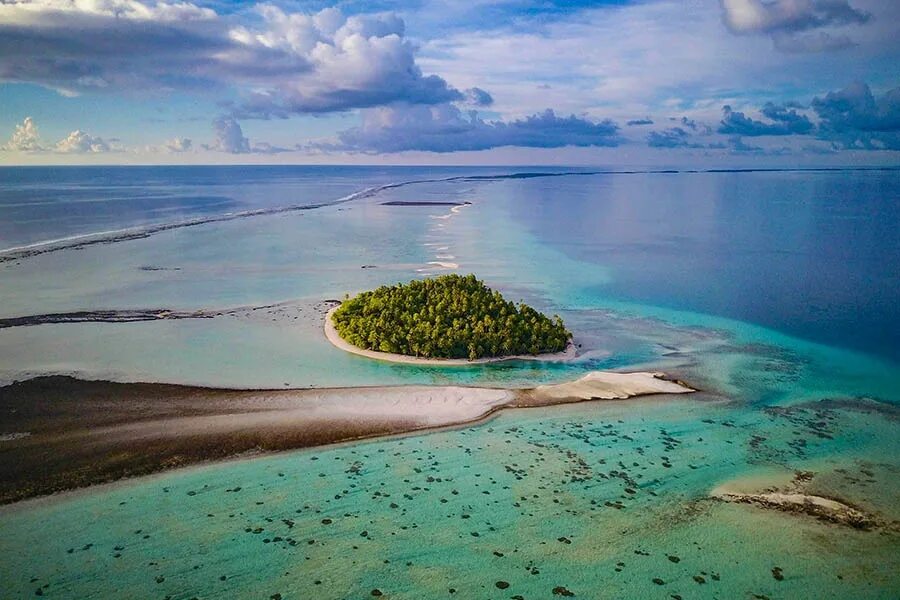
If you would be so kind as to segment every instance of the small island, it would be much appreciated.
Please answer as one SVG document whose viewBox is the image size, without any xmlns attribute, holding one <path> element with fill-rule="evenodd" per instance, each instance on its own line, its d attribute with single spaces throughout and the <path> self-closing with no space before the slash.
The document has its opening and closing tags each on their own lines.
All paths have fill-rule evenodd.
<svg viewBox="0 0 900 600">
<path fill-rule="evenodd" d="M 361 350 L 373 358 L 395 357 L 448 362 L 484 362 L 514 358 L 561 354 L 571 347 L 571 336 L 559 316 L 549 317 L 522 303 L 515 305 L 471 274 L 466 276 L 448 275 L 378 288 L 347 299 L 326 317 L 326 333 L 331 341 L 348 351 Z"/>
</svg>

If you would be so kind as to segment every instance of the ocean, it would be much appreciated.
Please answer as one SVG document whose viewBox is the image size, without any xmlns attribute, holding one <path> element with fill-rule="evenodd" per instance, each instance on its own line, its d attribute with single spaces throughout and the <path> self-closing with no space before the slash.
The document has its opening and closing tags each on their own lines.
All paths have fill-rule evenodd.
<svg viewBox="0 0 900 600">
<path fill-rule="evenodd" d="M 0 328 L 0 381 L 51 373 L 124 381 L 152 381 L 241 388 L 308 387 L 421 383 L 524 386 L 566 380 L 595 369 L 660 369 L 702 390 L 688 397 L 593 403 L 505 412 L 482 424 L 447 431 L 355 443 L 185 469 L 0 511 L 0 577 L 12 597 L 32 596 L 39 587 L 49 597 L 371 597 L 373 590 L 394 598 L 537 598 L 572 595 L 579 598 L 896 598 L 900 590 L 897 524 L 900 513 L 900 170 L 621 172 L 603 169 L 378 167 L 244 167 L 4 168 L 0 175 L 0 319 L 100 310 L 242 310 L 207 319 L 114 323 L 72 323 Z M 386 364 L 344 354 L 322 339 L 318 304 L 374 286 L 448 272 L 473 273 L 509 297 L 561 315 L 581 346 L 581 359 L 570 363 L 517 362 L 449 369 Z M 798 470 L 814 473 L 811 490 L 865 509 L 892 527 L 863 532 L 800 515 L 711 500 L 713 489 L 792 479 Z M 457 202 L 459 207 L 386 205 L 390 202 Z"/>
</svg>

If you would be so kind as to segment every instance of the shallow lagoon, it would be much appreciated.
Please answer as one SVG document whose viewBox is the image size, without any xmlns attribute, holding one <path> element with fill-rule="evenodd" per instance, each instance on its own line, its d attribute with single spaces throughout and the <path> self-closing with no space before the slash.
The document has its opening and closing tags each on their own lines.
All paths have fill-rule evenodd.
<svg viewBox="0 0 900 600">
<path fill-rule="evenodd" d="M 898 533 L 862 532 L 802 517 L 712 501 L 708 494 L 720 483 L 750 477 L 782 479 L 796 470 L 816 471 L 812 487 L 895 521 L 900 498 L 897 364 L 881 340 L 899 325 L 889 319 L 879 332 L 861 326 L 852 350 L 827 342 L 833 335 L 827 318 L 811 319 L 812 335 L 770 327 L 798 309 L 797 297 L 760 303 L 776 308 L 755 323 L 734 319 L 728 295 L 746 296 L 759 273 L 739 274 L 757 242 L 762 264 L 781 264 L 762 236 L 729 260 L 736 280 L 692 292 L 705 265 L 690 254 L 704 236 L 679 236 L 680 222 L 655 233 L 659 246 L 650 248 L 638 233 L 612 248 L 604 240 L 617 227 L 636 232 L 634 220 L 657 223 L 669 213 L 648 213 L 623 205 L 624 197 L 646 206 L 668 188 L 705 227 L 733 228 L 732 218 L 702 207 L 728 205 L 731 188 L 791 190 L 816 208 L 782 216 L 827 215 L 834 198 L 821 196 L 823 174 L 691 174 L 693 185 L 662 175 L 579 176 L 543 179 L 451 182 L 410 185 L 340 206 L 171 230 L 145 239 L 48 254 L 0 265 L 3 316 L 102 308 L 216 308 L 286 303 L 278 307 L 200 320 L 38 326 L 0 330 L 0 374 L 5 380 L 42 372 L 78 372 L 86 376 L 244 387 L 323 386 L 422 382 L 521 385 L 568 378 L 595 368 L 661 368 L 705 390 L 687 399 L 594 404 L 508 412 L 475 427 L 202 467 L 11 508 L 0 514 L 0 576 L 15 596 L 106 597 L 115 594 L 143 597 L 365 597 L 376 587 L 388 597 L 480 597 L 550 597 L 559 586 L 587 598 L 649 597 L 897 597 Z M 454 262 L 514 297 L 563 316 L 583 347 L 584 359 L 565 365 L 520 363 L 449 369 L 388 365 L 342 354 L 321 339 L 318 302 L 367 287 L 444 271 L 432 262 Z M 864 263 L 875 308 L 859 317 L 867 322 L 900 306 L 891 264 Z M 859 201 L 854 221 L 898 189 L 898 173 L 861 173 L 854 188 L 873 194 Z M 448 207 L 388 207 L 385 200 L 449 200 L 473 203 L 451 214 Z M 541 228 L 562 213 L 569 214 L 570 232 Z M 778 202 L 764 197 L 756 207 L 760 219 Z M 869 233 L 875 240 L 891 222 L 880 220 Z M 873 351 L 859 351 L 859 340 L 869 335 Z M 606 223 L 593 238 L 590 223 Z M 660 265 L 653 256 L 675 256 Z"/>
<path fill-rule="evenodd" d="M 837 410 L 796 409 L 788 415 L 748 412 L 697 397 L 691 400 L 592 404 L 509 413 L 478 427 L 391 440 L 377 441 L 191 469 L 3 514 L 4 579 L 18 595 L 31 595 L 39 586 L 48 597 L 232 597 L 361 598 L 377 588 L 390 598 L 451 597 L 451 587 L 462 597 L 546 598 L 558 585 L 587 598 L 651 597 L 789 597 L 878 598 L 895 598 L 897 568 L 896 535 L 863 532 L 751 507 L 718 503 L 705 497 L 708 489 L 739 474 L 801 468 L 846 471 L 830 484 L 845 497 L 896 513 L 897 476 L 896 465 L 872 462 L 871 457 L 890 448 L 897 424 L 852 408 Z M 798 424 L 825 417 L 831 441 Z M 780 566 L 786 579 L 777 582 L 770 572 Z M 861 467 L 874 474 L 858 481 Z M 507 581 L 511 587 L 501 592 L 496 581 Z"/>
</svg>

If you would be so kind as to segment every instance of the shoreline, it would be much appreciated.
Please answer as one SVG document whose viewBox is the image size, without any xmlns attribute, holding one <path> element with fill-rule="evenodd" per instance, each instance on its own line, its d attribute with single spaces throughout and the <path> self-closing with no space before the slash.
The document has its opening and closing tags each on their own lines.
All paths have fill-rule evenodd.
<svg viewBox="0 0 900 600">
<path fill-rule="evenodd" d="M 60 376 L 40 377 L 0 388 L 0 434 L 17 434 L 0 443 L 0 506 L 59 493 L 198 464 L 209 464 L 244 456 L 262 456 L 276 452 L 472 425 L 492 417 L 501 410 L 540 407 L 592 400 L 623 400 L 639 396 L 688 393 L 695 391 L 682 383 L 663 379 L 661 374 L 592 372 L 576 381 L 527 389 L 424 385 L 278 390 L 234 390 L 145 383 L 129 384 L 82 380 Z"/>
<path fill-rule="evenodd" d="M 577 358 L 577 349 L 572 338 L 565 349 L 561 352 L 532 355 L 515 355 L 499 357 L 490 357 L 475 359 L 458 359 L 424 358 L 394 353 L 390 353 L 364 349 L 351 344 L 342 338 L 337 331 L 332 321 L 332 315 L 340 304 L 329 309 L 325 316 L 324 333 L 327 340 L 335 347 L 346 352 L 371 359 L 400 364 L 407 364 L 423 366 L 437 366 L 456 367 L 489 364 L 518 360 L 555 362 L 570 361 Z"/>
</svg>

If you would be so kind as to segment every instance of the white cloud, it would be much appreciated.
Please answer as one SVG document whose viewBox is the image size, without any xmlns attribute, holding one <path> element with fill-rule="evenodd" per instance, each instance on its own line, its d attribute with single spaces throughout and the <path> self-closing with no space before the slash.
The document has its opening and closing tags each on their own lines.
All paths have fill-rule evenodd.
<svg viewBox="0 0 900 600">
<path fill-rule="evenodd" d="M 176 137 L 165 142 L 163 146 L 168 152 L 177 153 L 186 152 L 191 150 L 193 146 L 192 139 L 180 137 Z"/>
<path fill-rule="evenodd" d="M 6 144 L 0 147 L 2 150 L 22 152 L 37 152 L 44 149 L 41 144 L 37 127 L 31 116 L 24 118 L 22 123 L 15 126 L 15 130 L 10 139 Z"/>
<path fill-rule="evenodd" d="M 276 146 L 266 142 L 262 142 L 251 144 L 249 139 L 245 137 L 241 126 L 233 117 L 223 116 L 213 120 L 214 139 L 212 144 L 201 146 L 206 150 L 210 150 L 234 154 L 277 154 L 294 151 L 296 148 L 287 148 Z"/>
<path fill-rule="evenodd" d="M 59 141 L 55 146 L 55 151 L 63 153 L 99 153 L 111 151 L 110 145 L 100 137 L 90 135 L 80 130 L 72 131 L 66 138 Z"/>
<path fill-rule="evenodd" d="M 250 146 L 248 138 L 244 137 L 242 129 L 238 122 L 234 119 L 230 117 L 222 117 L 213 121 L 215 139 L 209 148 L 215 150 L 236 154 L 250 152 Z"/>
<path fill-rule="evenodd" d="M 100 137 L 91 135 L 81 130 L 75 130 L 53 145 L 45 145 L 40 138 L 37 125 L 31 116 L 25 118 L 21 124 L 16 125 L 14 133 L 8 142 L 0 148 L 7 151 L 37 153 L 46 152 L 69 153 L 95 153 L 108 152 L 115 149 L 110 143 Z"/>
<path fill-rule="evenodd" d="M 413 46 L 404 37 L 404 21 L 393 14 L 357 15 L 344 19 L 336 9 L 327 9 L 314 15 L 289 14 L 274 6 L 266 5 L 259 10 L 266 26 L 258 31 L 239 26 L 230 32 L 231 38 L 246 48 L 278 50 L 303 60 L 308 68 L 251 97 L 238 111 L 245 116 L 285 116 L 292 113 L 315 113 L 375 106 L 397 101 L 428 104 L 463 99 L 461 94 L 437 76 L 424 76 L 415 61 Z"/>
</svg>

